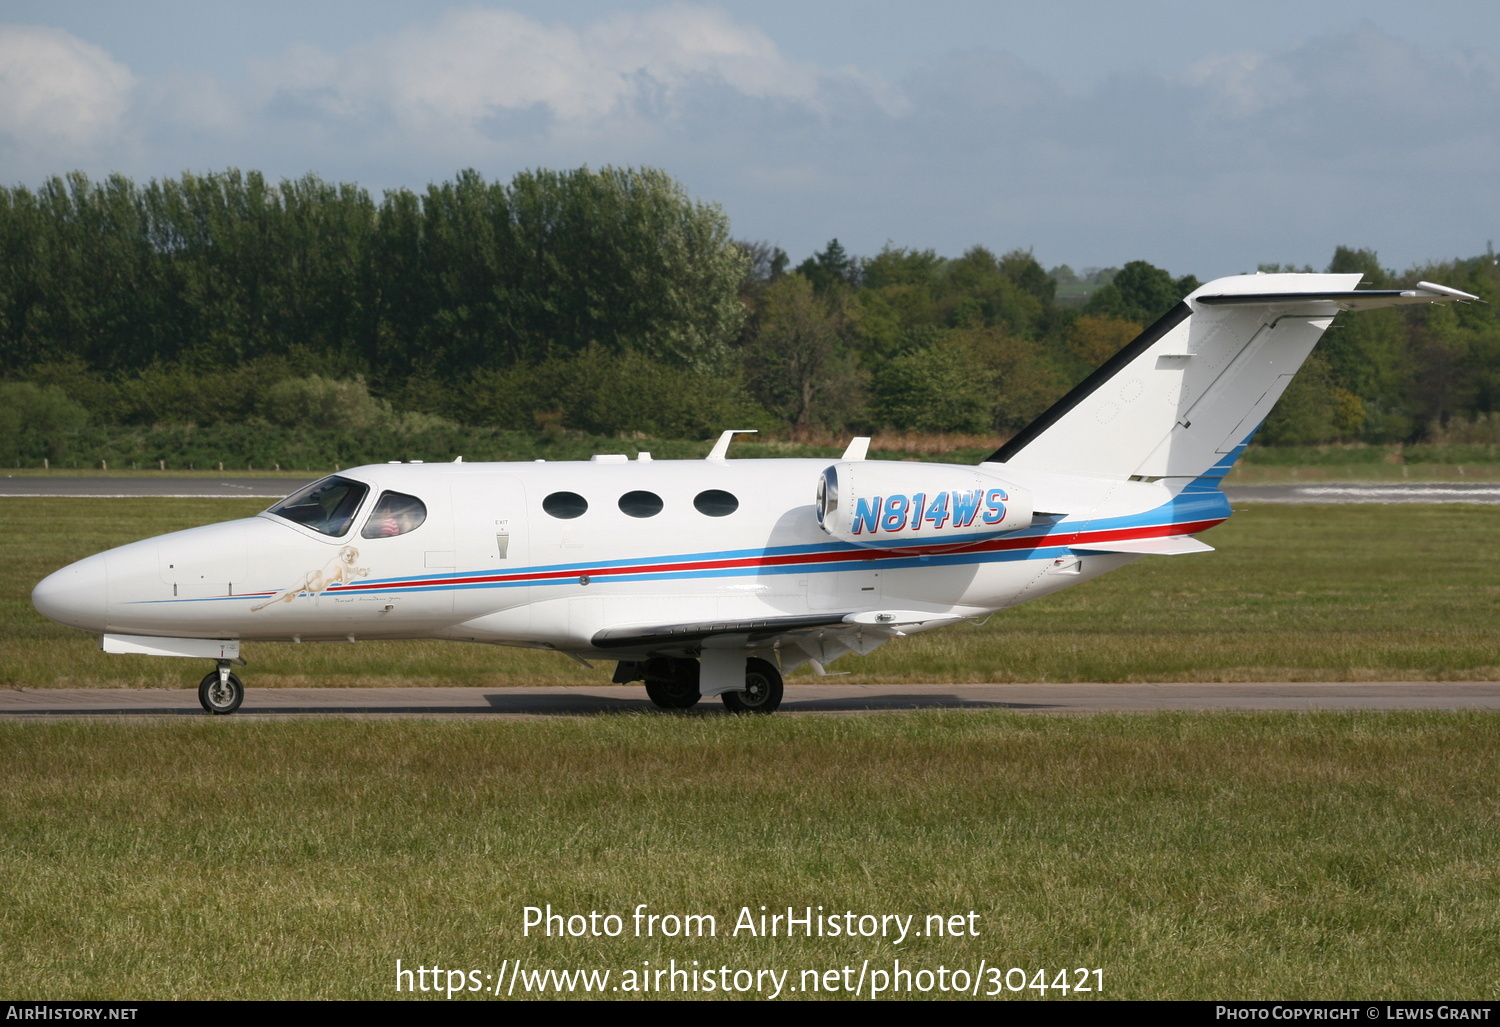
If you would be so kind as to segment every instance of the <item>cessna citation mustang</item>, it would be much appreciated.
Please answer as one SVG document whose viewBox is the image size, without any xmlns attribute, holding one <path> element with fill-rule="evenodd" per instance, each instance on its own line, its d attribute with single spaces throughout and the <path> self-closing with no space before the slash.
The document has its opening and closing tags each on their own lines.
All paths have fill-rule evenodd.
<svg viewBox="0 0 1500 1027">
<path fill-rule="evenodd" d="M 715 695 L 731 710 L 770 713 L 783 699 L 782 674 L 807 663 L 816 671 L 846 652 L 866 653 L 892 638 L 978 617 L 1076 585 L 1142 557 L 1209 551 L 1195 536 L 1232 512 L 1219 484 L 1338 311 L 1478 298 L 1428 282 L 1406 291 L 1354 291 L 1360 275 L 1269 274 L 1223 278 L 1199 288 L 978 466 L 866 460 L 867 439 L 855 439 L 840 459 L 726 460 L 733 431 L 725 432 L 704 461 L 663 461 L 606 454 L 585 462 L 366 465 L 322 479 L 254 517 L 182 531 L 123 546 L 60 569 L 34 588 L 33 603 L 45 617 L 102 635 L 104 651 L 204 658 L 217 662 L 198 689 L 205 710 L 224 715 L 238 708 L 245 692 L 235 673 L 242 642 L 435 638 L 555 650 L 575 658 L 617 659 L 614 682 L 642 681 L 656 706 L 682 709 Z"/>
</svg>

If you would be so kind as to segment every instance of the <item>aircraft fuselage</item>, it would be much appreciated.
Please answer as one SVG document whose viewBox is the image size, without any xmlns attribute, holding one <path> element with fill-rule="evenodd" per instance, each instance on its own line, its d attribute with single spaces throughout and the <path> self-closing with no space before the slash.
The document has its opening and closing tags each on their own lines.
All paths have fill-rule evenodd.
<svg viewBox="0 0 1500 1027">
<path fill-rule="evenodd" d="M 1135 559 L 1123 552 L 1080 555 L 1069 546 L 1087 539 L 1160 537 L 1199 531 L 1229 515 L 1218 491 L 1174 496 L 1165 485 L 1062 478 L 1018 484 L 1077 514 L 949 543 L 887 537 L 859 546 L 831 537 L 819 524 L 814 496 L 828 460 L 663 461 L 609 459 L 586 462 L 368 465 L 336 476 L 367 488 L 336 535 L 271 512 L 132 543 L 64 568 L 36 588 L 37 608 L 55 619 L 102 634 L 297 641 L 429 637 L 556 649 L 581 655 L 645 657 L 670 645 L 615 643 L 607 635 L 624 626 L 774 620 L 896 610 L 930 612 L 934 619 L 907 631 L 986 613 L 1072 585 Z M 426 508 L 421 525 L 387 538 L 370 529 L 378 499 L 387 493 L 417 498 Z M 955 479 L 975 469 L 951 464 Z M 903 464 L 881 465 L 898 475 Z"/>
</svg>

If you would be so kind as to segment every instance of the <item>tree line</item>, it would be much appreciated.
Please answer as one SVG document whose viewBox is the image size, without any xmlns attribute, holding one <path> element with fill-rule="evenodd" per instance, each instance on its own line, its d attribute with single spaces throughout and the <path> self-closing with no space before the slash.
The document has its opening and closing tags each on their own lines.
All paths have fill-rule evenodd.
<svg viewBox="0 0 1500 1027">
<path fill-rule="evenodd" d="M 137 184 L 119 174 L 95 183 L 78 172 L 35 188 L 0 188 L 0 458 L 58 454 L 80 430 L 156 425 L 249 426 L 261 441 L 281 432 L 320 431 L 368 439 L 372 433 L 451 433 L 458 427 L 699 439 L 729 425 L 799 436 L 870 430 L 1000 436 L 1014 432 L 1199 283 L 1140 261 L 1080 275 L 1065 267 L 1045 269 L 1027 251 L 972 248 L 956 258 L 889 244 L 875 255 L 851 256 L 835 239 L 797 265 L 773 244 L 735 241 L 720 207 L 693 201 L 671 177 L 652 168 L 525 172 L 502 184 L 469 170 L 423 191 L 389 190 L 377 203 L 364 188 L 308 177 L 276 183 L 238 170 Z M 1500 274 L 1492 254 L 1397 273 L 1381 267 L 1374 252 L 1339 246 L 1326 270 L 1363 272 L 1366 289 L 1440 280 L 1491 302 L 1368 312 L 1337 322 L 1262 431 L 1263 443 L 1500 441 L 1500 324 L 1495 303 Z"/>
</svg>

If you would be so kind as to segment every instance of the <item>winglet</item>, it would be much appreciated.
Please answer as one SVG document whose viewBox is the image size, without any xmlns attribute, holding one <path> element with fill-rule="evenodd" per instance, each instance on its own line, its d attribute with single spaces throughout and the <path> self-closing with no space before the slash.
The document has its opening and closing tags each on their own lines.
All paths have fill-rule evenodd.
<svg viewBox="0 0 1500 1027">
<path fill-rule="evenodd" d="M 725 430 L 716 442 L 706 459 L 712 461 L 723 461 L 727 459 L 727 450 L 734 435 L 744 433 L 757 433 L 757 429 L 740 429 L 736 430 Z"/>
<path fill-rule="evenodd" d="M 1474 301 L 1483 302 L 1478 296 L 1438 284 L 1420 280 L 1417 285 L 1418 289 L 1434 292 L 1463 301 L 1470 302 Z"/>
</svg>

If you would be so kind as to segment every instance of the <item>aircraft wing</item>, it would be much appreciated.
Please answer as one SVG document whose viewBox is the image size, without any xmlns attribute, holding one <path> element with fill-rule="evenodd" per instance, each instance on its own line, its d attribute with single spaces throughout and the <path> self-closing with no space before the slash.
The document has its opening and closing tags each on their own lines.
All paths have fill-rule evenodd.
<svg viewBox="0 0 1500 1027">
<path fill-rule="evenodd" d="M 592 638 L 593 647 L 601 649 L 655 647 L 664 647 L 699 642 L 718 636 L 743 635 L 751 642 L 760 642 L 791 633 L 843 625 L 844 612 L 831 612 L 827 614 L 750 619 L 735 621 L 707 621 L 660 625 L 638 625 L 607 628 L 599 631 Z"/>
<path fill-rule="evenodd" d="M 591 644 L 598 649 L 615 649 L 666 648 L 696 643 L 723 636 L 742 636 L 751 644 L 836 629 L 840 632 L 857 632 L 872 628 L 888 637 L 903 635 L 902 628 L 928 624 L 947 623 L 962 619 L 964 614 L 921 611 L 881 611 L 845 612 L 833 611 L 821 614 L 655 625 L 639 625 L 605 628 L 594 634 Z"/>
</svg>

